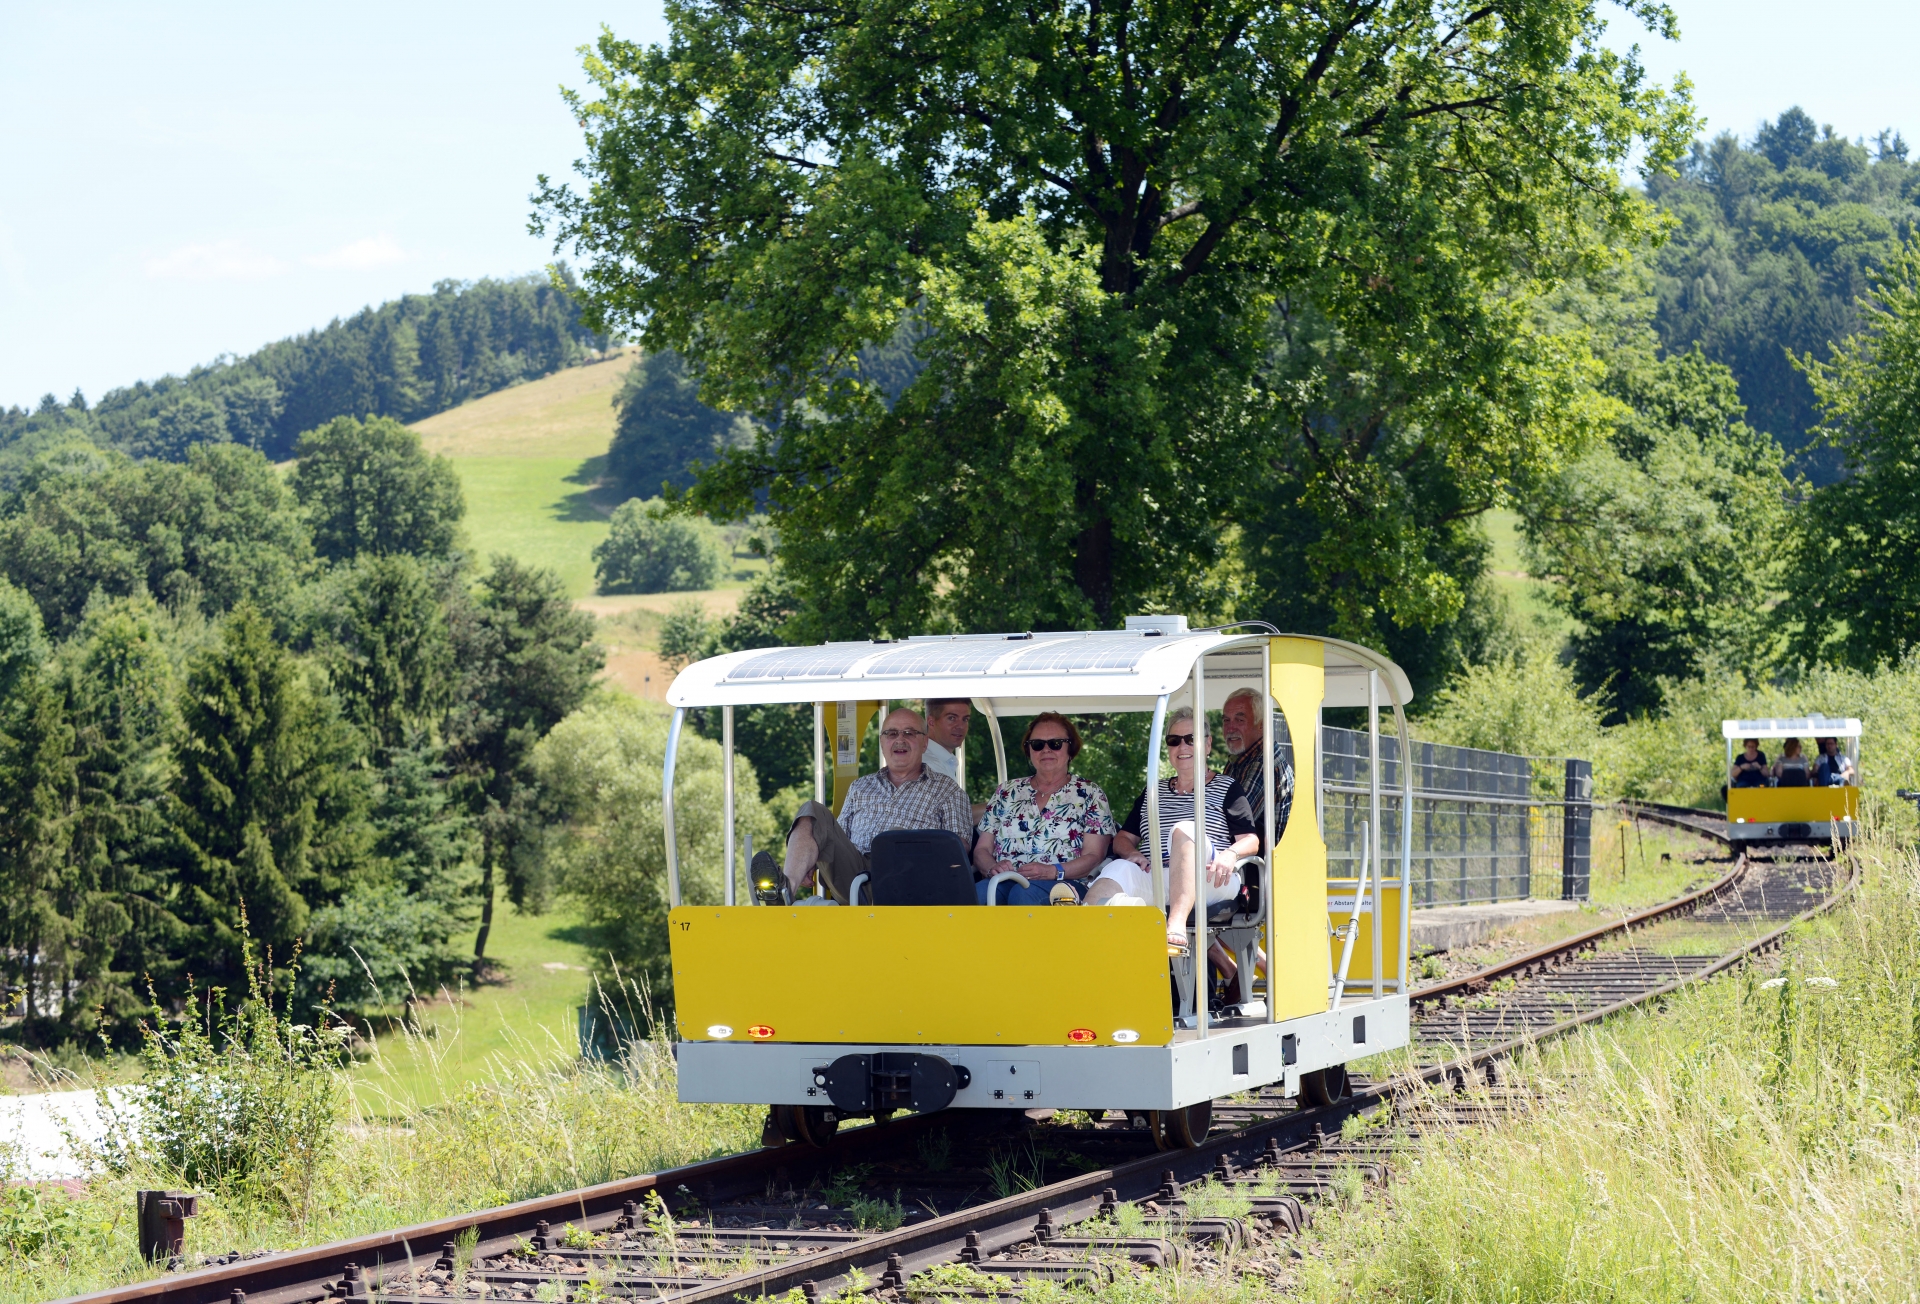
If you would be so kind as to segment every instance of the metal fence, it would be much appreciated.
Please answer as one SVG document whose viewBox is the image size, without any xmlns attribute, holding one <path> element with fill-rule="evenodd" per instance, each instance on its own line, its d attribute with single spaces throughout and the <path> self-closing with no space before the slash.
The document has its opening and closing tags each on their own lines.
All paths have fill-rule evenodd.
<svg viewBox="0 0 1920 1304">
<path fill-rule="evenodd" d="M 1417 741 L 1412 747 L 1413 785 L 1411 872 L 1414 908 L 1540 897 L 1584 900 L 1589 895 L 1591 856 L 1591 765 L 1582 759 L 1536 758 Z M 1369 738 L 1365 732 L 1325 726 L 1322 731 L 1322 819 L 1331 877 L 1352 877 L 1358 873 L 1362 824 L 1369 816 Z M 1401 752 L 1398 737 L 1381 735 L 1381 863 L 1389 875 L 1397 875 L 1401 849 Z"/>
</svg>

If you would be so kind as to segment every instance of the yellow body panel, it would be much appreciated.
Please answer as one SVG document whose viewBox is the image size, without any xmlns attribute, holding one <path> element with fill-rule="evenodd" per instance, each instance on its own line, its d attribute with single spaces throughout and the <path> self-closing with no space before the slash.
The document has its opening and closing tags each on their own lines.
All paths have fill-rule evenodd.
<svg viewBox="0 0 1920 1304">
<path fill-rule="evenodd" d="M 1397 981 L 1399 974 L 1401 901 L 1399 888 L 1387 887 L 1380 892 L 1382 916 L 1382 977 L 1389 982 Z M 1347 976 L 1349 986 L 1372 983 L 1372 957 L 1373 915 L 1371 909 L 1373 890 L 1370 882 L 1366 899 L 1361 904 L 1361 925 L 1355 941 Z M 1329 882 L 1327 892 L 1329 923 L 1336 928 L 1345 926 L 1350 920 L 1357 880 Z M 1330 942 L 1331 973 L 1337 973 L 1344 942 L 1336 935 Z"/>
<path fill-rule="evenodd" d="M 748 1041 L 750 1028 L 771 1029 L 762 1041 L 998 1045 L 1072 1045 L 1071 1031 L 1092 1030 L 1092 1045 L 1113 1046 L 1115 1030 L 1132 1029 L 1141 1045 L 1169 1045 L 1173 1032 L 1163 914 L 1150 908 L 1012 907 L 684 907 L 669 912 L 676 1013 L 681 1039 L 710 1041 L 709 1027 L 729 1026 L 733 1040 Z"/>
<path fill-rule="evenodd" d="M 1318 789 L 1317 741 L 1318 711 L 1325 692 L 1324 649 L 1317 640 L 1277 637 L 1270 640 L 1271 694 L 1287 720 L 1296 755 L 1295 793 L 1290 817 L 1272 856 L 1275 933 L 1269 944 L 1269 980 L 1273 1009 L 1280 1020 L 1325 1011 L 1332 972 L 1326 960 L 1326 848 L 1319 832 L 1316 806 Z"/>
<path fill-rule="evenodd" d="M 1859 789 L 1855 787 L 1789 787 L 1785 788 L 1729 788 L 1727 797 L 1729 821 L 1743 820 L 1750 823 L 1799 822 L 1826 822 L 1838 819 L 1858 819 Z"/>
</svg>

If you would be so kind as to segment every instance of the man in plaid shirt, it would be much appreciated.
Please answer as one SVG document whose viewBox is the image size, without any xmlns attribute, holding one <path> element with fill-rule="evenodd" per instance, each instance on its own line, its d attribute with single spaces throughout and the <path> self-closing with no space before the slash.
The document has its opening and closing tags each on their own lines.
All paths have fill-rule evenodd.
<svg viewBox="0 0 1920 1304">
<path fill-rule="evenodd" d="M 885 768 L 857 778 L 849 787 L 837 821 L 828 805 L 809 800 L 798 808 L 787 842 L 784 873 L 797 896 L 801 888 L 817 881 L 823 895 L 845 905 L 852 881 L 867 870 L 872 841 L 878 833 L 898 829 L 946 829 L 969 841 L 973 831 L 971 805 L 954 780 L 927 767 L 922 760 L 928 738 L 921 715 L 903 707 L 887 715 L 880 732 L 880 752 Z M 758 882 L 773 868 L 770 854 L 763 851 L 755 856 L 754 877 Z"/>
</svg>

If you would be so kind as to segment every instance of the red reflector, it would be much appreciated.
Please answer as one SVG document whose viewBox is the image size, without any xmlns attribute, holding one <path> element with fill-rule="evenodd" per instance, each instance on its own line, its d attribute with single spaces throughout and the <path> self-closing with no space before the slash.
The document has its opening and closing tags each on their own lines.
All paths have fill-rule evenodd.
<svg viewBox="0 0 1920 1304">
<path fill-rule="evenodd" d="M 1069 1042 L 1079 1044 L 1091 1043 L 1097 1040 L 1097 1035 L 1093 1030 L 1084 1028 L 1077 1028 L 1069 1031 L 1067 1035 Z"/>
<path fill-rule="evenodd" d="M 775 1029 L 766 1025 L 751 1025 L 746 1030 L 749 1037 L 755 1039 L 766 1039 L 775 1036 Z"/>
</svg>

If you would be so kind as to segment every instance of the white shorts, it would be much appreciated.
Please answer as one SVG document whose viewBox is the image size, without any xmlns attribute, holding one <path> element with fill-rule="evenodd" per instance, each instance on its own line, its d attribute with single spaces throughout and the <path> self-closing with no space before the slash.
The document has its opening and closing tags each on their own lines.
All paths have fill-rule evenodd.
<svg viewBox="0 0 1920 1304">
<path fill-rule="evenodd" d="M 1104 865 L 1094 881 L 1106 879 L 1115 883 L 1123 894 L 1151 902 L 1153 893 L 1150 871 L 1128 860 L 1114 858 Z M 1216 886 L 1202 876 L 1208 907 L 1234 898 L 1240 890 L 1241 880 L 1237 875 L 1230 877 L 1226 883 Z M 1191 821 L 1180 821 L 1171 828 L 1192 835 L 1193 826 Z"/>
</svg>

